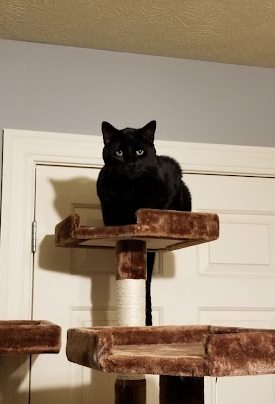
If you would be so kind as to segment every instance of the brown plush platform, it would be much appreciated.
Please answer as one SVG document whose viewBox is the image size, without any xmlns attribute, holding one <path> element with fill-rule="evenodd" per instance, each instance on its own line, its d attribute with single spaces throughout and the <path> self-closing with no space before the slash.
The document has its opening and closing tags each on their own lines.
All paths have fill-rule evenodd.
<svg viewBox="0 0 275 404">
<path fill-rule="evenodd" d="M 0 354 L 30 354 L 53 353 L 58 353 L 61 346 L 61 328 L 58 326 L 47 321 L 25 321 L 15 320 L 13 321 L 0 321 Z"/>
<path fill-rule="evenodd" d="M 105 327 L 69 329 L 66 349 L 68 360 L 89 367 L 108 372 L 125 373 L 141 373 L 165 375 L 201 377 L 206 376 L 232 376 L 270 374 L 275 373 L 275 330 L 267 330 L 204 326 L 160 326 L 156 327 Z"/>
<path fill-rule="evenodd" d="M 76 214 L 69 216 L 56 226 L 55 232 L 56 238 L 56 245 L 64 247 L 106 247 L 113 248 L 118 240 L 124 240 L 139 239 L 147 241 L 147 249 L 152 250 L 172 250 L 211 241 L 217 239 L 219 234 L 219 222 L 217 214 L 186 212 L 145 209 L 141 209 L 137 211 L 137 223 L 132 225 L 118 226 L 95 227 L 81 226 L 79 216 Z"/>
</svg>

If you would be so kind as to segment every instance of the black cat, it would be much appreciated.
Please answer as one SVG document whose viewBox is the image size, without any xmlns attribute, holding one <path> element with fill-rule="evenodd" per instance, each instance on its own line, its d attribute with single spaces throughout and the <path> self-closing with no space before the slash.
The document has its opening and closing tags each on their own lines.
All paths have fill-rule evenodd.
<svg viewBox="0 0 275 404">
<path fill-rule="evenodd" d="M 172 158 L 165 156 L 157 156 L 154 144 L 154 135 L 156 127 L 156 121 L 151 121 L 141 129 L 128 128 L 119 130 L 106 122 L 102 122 L 102 129 L 104 144 L 103 152 L 104 166 L 100 172 L 97 183 L 97 192 L 101 203 L 104 225 L 119 225 L 132 224 L 136 222 L 135 213 L 139 208 L 146 208 L 187 211 L 191 211 L 191 195 L 189 189 L 182 180 L 182 172 L 178 163 Z M 147 262 L 146 301 L 146 325 L 152 325 L 150 288 L 155 253 L 147 253 Z"/>
</svg>

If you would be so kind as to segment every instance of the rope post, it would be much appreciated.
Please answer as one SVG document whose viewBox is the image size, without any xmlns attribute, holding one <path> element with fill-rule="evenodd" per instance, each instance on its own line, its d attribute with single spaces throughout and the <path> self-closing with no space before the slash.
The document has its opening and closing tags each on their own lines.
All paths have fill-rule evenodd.
<svg viewBox="0 0 275 404">
<path fill-rule="evenodd" d="M 141 240 L 119 240 L 116 245 L 116 267 L 117 301 L 117 326 L 145 326 L 145 293 L 146 271 L 146 242 Z M 146 404 L 146 384 L 145 375 L 129 374 L 118 374 L 115 386 L 115 404 Z"/>
</svg>

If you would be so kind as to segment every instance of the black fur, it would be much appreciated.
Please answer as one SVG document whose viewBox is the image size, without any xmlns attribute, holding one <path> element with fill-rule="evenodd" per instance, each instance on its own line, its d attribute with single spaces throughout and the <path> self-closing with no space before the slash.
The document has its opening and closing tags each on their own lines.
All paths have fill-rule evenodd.
<svg viewBox="0 0 275 404">
<path fill-rule="evenodd" d="M 101 202 L 103 217 L 105 225 L 122 225 L 135 223 L 135 212 L 140 208 L 175 210 L 191 211 L 191 195 L 189 189 L 182 180 L 182 173 L 179 164 L 172 158 L 165 156 L 157 156 L 154 144 L 154 135 L 156 127 L 156 122 L 152 121 L 140 129 L 126 128 L 122 130 L 117 129 L 107 122 L 102 122 L 102 130 L 104 142 L 103 157 L 105 165 L 100 172 L 97 183 L 97 192 Z M 154 262 L 154 253 L 148 253 L 147 261 L 146 306 L 146 325 L 152 324 L 151 311 L 150 285 Z"/>
</svg>

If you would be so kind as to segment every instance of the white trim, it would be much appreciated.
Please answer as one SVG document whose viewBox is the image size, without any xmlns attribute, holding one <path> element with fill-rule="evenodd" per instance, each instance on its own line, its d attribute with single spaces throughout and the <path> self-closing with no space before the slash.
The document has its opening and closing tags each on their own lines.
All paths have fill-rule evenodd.
<svg viewBox="0 0 275 404">
<path fill-rule="evenodd" d="M 100 167 L 103 163 L 101 156 L 102 148 L 102 136 L 92 136 L 44 132 L 13 130 L 4 130 L 3 183 L 1 239 L 0 254 L 1 275 L 0 292 L 0 318 L 13 319 L 11 318 L 26 319 L 31 318 L 32 280 L 31 223 L 34 218 L 35 176 L 35 168 L 37 164 L 55 164 Z M 187 143 L 164 141 L 156 141 L 157 154 L 167 154 L 177 159 L 183 168 L 185 172 L 208 174 L 221 174 L 275 177 L 275 148 L 250 147 Z"/>
<path fill-rule="evenodd" d="M 185 172 L 190 172 L 210 174 L 248 175 L 257 176 L 271 177 L 275 176 L 275 148 L 269 147 L 239 146 L 231 145 L 165 141 L 159 140 L 155 142 L 158 155 L 170 155 L 179 161 Z M 5 148 L 6 138 L 21 139 L 21 143 L 29 143 L 29 154 L 36 155 L 36 161 L 39 162 L 40 155 L 42 164 L 50 164 L 54 161 L 57 164 L 63 164 L 74 165 L 75 161 L 70 160 L 78 157 L 78 165 L 93 165 L 101 166 L 103 162 L 101 157 L 102 145 L 103 145 L 101 136 L 73 134 L 6 129 L 4 132 L 4 146 Z M 74 142 L 74 149 L 66 152 L 66 145 Z M 89 146 L 93 146 L 92 151 Z M 80 150 L 83 154 L 79 155 Z"/>
</svg>

